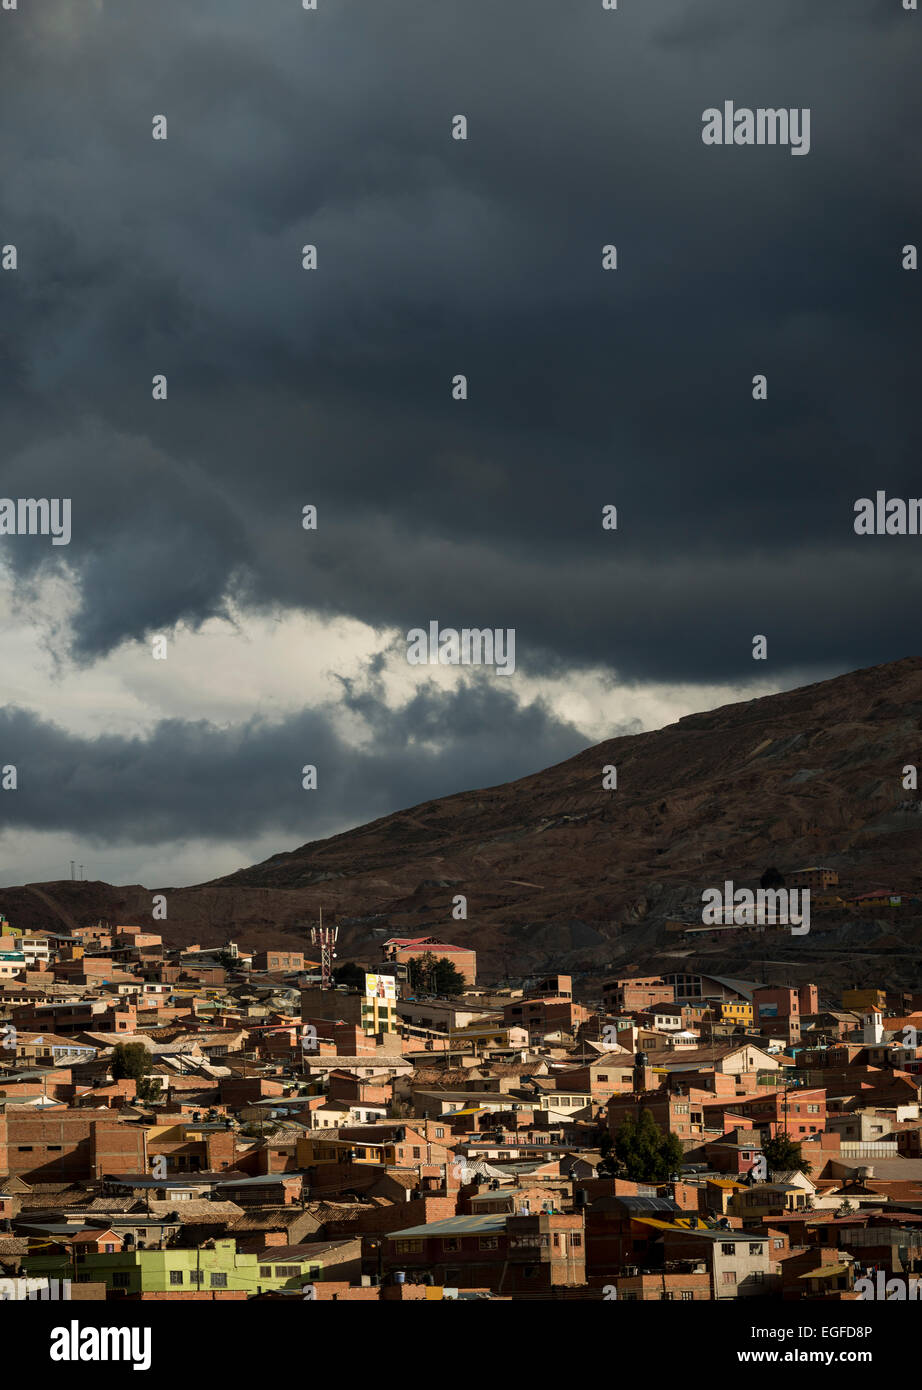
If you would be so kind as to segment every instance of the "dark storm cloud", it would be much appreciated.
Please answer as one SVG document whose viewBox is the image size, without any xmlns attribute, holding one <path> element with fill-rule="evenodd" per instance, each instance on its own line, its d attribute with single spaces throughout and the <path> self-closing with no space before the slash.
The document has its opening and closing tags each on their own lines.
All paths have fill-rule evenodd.
<svg viewBox="0 0 922 1390">
<path fill-rule="evenodd" d="M 7 342 L 3 362 L 4 495 L 72 495 L 74 539 L 65 556 L 24 538 L 5 539 L 2 552 L 24 577 L 45 563 L 69 564 L 81 597 L 75 630 L 61 637 L 82 661 L 182 618 L 195 625 L 235 599 L 257 609 L 280 604 L 405 628 L 427 622 L 517 627 L 518 668 L 531 672 L 605 663 L 629 679 L 751 679 L 750 637 L 769 635 L 770 674 L 863 665 L 903 655 L 920 595 L 918 540 L 854 538 L 852 501 L 881 487 L 901 497 L 918 492 L 917 276 L 899 270 L 899 248 L 919 236 L 916 147 L 920 113 L 918 18 L 888 0 L 638 0 L 613 13 L 560 0 L 322 1 L 314 14 L 287 0 L 46 2 L 5 17 L 0 60 L 0 110 L 8 166 L 0 194 L 0 241 L 18 244 L 21 270 L 0 277 Z M 812 108 L 812 150 L 704 148 L 700 113 L 723 103 Z M 450 401 L 453 373 L 469 374 L 471 400 Z M 303 503 L 320 506 L 320 532 L 300 529 Z M 601 532 L 603 503 L 619 505 L 620 531 Z M 618 244 L 619 272 L 600 271 L 601 246 Z M 153 373 L 169 376 L 169 403 L 150 400 Z M 300 270 L 300 246 L 318 244 L 319 271 Z M 471 120 L 466 144 L 448 138 L 455 112 Z M 768 374 L 769 401 L 751 401 L 754 373 Z M 168 142 L 150 140 L 152 115 L 170 119 Z"/>
<path fill-rule="evenodd" d="M 477 682 L 446 693 L 427 685 L 399 712 L 384 707 L 374 690 L 344 682 L 342 704 L 363 718 L 369 735 L 359 748 L 338 734 L 327 710 L 305 711 L 274 724 L 256 719 L 229 730 L 204 721 L 163 720 L 144 738 L 108 736 L 91 739 L 68 732 L 24 709 L 0 710 L 0 736 L 4 765 L 16 767 L 17 787 L 0 795 L 0 827 L 12 830 L 69 831 L 97 844 L 162 844 L 187 837 L 198 840 L 250 837 L 268 830 L 295 837 L 295 843 L 321 837 L 429 798 L 496 783 L 498 765 L 509 778 L 533 772 L 536 746 L 553 762 L 577 753 L 586 742 L 573 727 L 551 715 L 540 702 L 520 708 L 504 690 Z M 317 789 L 302 789 L 302 767 L 317 767 Z"/>
</svg>

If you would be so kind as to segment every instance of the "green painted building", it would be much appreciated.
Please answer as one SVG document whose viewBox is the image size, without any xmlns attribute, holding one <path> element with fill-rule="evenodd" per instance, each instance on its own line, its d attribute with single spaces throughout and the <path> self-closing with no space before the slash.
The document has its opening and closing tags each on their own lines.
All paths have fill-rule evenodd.
<svg viewBox="0 0 922 1390">
<path fill-rule="evenodd" d="M 70 1253 L 63 1250 L 25 1256 L 22 1262 L 23 1274 L 76 1278 L 76 1282 L 103 1282 L 109 1292 L 210 1292 L 214 1290 L 242 1290 L 252 1295 L 282 1289 L 296 1289 L 322 1277 L 323 1259 L 314 1246 L 269 1247 L 258 1253 L 237 1251 L 235 1239 L 226 1238 L 214 1241 L 213 1248 L 169 1248 L 162 1250 L 124 1250 L 119 1253 L 77 1255 L 73 1263 Z"/>
</svg>

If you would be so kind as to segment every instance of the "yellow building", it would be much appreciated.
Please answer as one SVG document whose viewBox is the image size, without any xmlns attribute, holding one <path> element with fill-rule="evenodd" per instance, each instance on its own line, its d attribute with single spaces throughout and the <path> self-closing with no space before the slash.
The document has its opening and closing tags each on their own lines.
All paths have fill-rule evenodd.
<svg viewBox="0 0 922 1390">
<path fill-rule="evenodd" d="M 758 1183 L 753 1186 L 735 1191 L 728 1202 L 729 1214 L 743 1219 L 744 1225 L 762 1221 L 768 1218 L 808 1210 L 813 1189 L 801 1187 L 792 1183 Z"/>
<path fill-rule="evenodd" d="M 843 991 L 842 1000 L 843 1009 L 859 1012 L 875 1009 L 883 1012 L 886 998 L 885 991 L 878 989 L 851 989 Z"/>
<path fill-rule="evenodd" d="M 361 1005 L 361 1026 L 366 1035 L 373 1036 L 382 1033 L 398 1033 L 398 1019 L 396 1007 L 396 982 L 394 976 L 368 973 L 365 977 L 365 990 Z"/>
<path fill-rule="evenodd" d="M 752 1002 L 742 1000 L 722 1000 L 720 1004 L 720 1022 L 739 1024 L 751 1024 L 754 1020 L 754 1011 Z"/>
<path fill-rule="evenodd" d="M 701 1019 L 705 1021 L 734 1025 L 745 1025 L 752 1024 L 754 1019 L 754 1011 L 753 1004 L 749 1001 L 738 999 L 736 1000 L 716 1000 L 710 1001 L 707 1007 L 701 1011 Z"/>
<path fill-rule="evenodd" d="M 393 1139 L 384 1143 L 371 1143 L 364 1139 L 355 1140 L 341 1139 L 332 1136 L 314 1137 L 308 1134 L 296 1140 L 296 1163 L 300 1169 L 326 1163 L 364 1163 L 385 1166 L 394 1166 L 397 1162 L 397 1142 Z"/>
</svg>

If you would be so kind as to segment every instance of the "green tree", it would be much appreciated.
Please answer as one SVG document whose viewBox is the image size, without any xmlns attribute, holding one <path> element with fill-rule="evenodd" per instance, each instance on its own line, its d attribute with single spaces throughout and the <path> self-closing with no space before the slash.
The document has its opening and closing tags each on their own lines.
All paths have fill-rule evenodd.
<svg viewBox="0 0 922 1390">
<path fill-rule="evenodd" d="M 793 1141 L 786 1134 L 780 1133 L 764 1142 L 761 1147 L 770 1172 L 796 1171 L 806 1175 L 812 1171 L 812 1165 L 802 1155 L 800 1143 Z"/>
<path fill-rule="evenodd" d="M 466 987 L 465 978 L 450 959 L 441 957 L 436 959 L 435 966 L 435 993 L 442 995 L 454 997 L 462 993 Z"/>
<path fill-rule="evenodd" d="M 143 1077 L 136 1080 L 136 1099 L 142 1103 L 155 1104 L 161 1100 L 161 1081 L 157 1078 Z"/>
<path fill-rule="evenodd" d="M 600 1120 L 597 1128 L 593 1136 L 593 1140 L 594 1146 L 598 1148 L 602 1159 L 606 1159 L 612 1150 L 612 1138 L 611 1133 L 604 1120 Z"/>
<path fill-rule="evenodd" d="M 684 1153 L 681 1143 L 675 1135 L 661 1130 L 648 1109 L 642 1107 L 638 1122 L 629 1115 L 625 1117 L 615 1134 L 611 1153 L 607 1159 L 610 1167 L 613 1156 L 616 1167 L 615 1176 L 639 1182 L 662 1182 L 671 1179 L 681 1171 Z"/>
<path fill-rule="evenodd" d="M 365 983 L 365 970 L 356 963 L 349 961 L 335 967 L 332 973 L 334 984 L 345 985 L 350 988 L 364 991 Z"/>
<path fill-rule="evenodd" d="M 110 1066 L 111 1073 L 114 1080 L 129 1078 L 138 1080 L 149 1074 L 152 1069 L 151 1055 L 143 1043 L 116 1044 L 113 1050 Z"/>
<path fill-rule="evenodd" d="M 422 957 L 411 959 L 408 964 L 408 981 L 411 991 L 415 994 L 428 994 L 448 996 L 456 996 L 463 992 L 466 987 L 465 979 L 450 959 L 443 957 L 437 957 L 431 952 L 426 952 Z"/>
<path fill-rule="evenodd" d="M 433 959 L 432 954 L 427 952 L 424 956 L 410 959 L 407 964 L 407 981 L 411 993 L 418 995 L 428 993 L 430 989 L 429 976 L 431 969 L 430 963 Z"/>
</svg>

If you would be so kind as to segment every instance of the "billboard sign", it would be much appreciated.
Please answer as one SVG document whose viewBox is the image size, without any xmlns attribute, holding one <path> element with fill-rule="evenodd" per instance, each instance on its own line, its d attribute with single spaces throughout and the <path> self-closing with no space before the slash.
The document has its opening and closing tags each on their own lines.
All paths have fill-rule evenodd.
<svg viewBox="0 0 922 1390">
<path fill-rule="evenodd" d="M 373 974 L 365 973 L 365 994 L 368 999 L 376 998 L 382 1002 L 396 1002 L 396 982 L 394 977 L 390 975 Z"/>
</svg>

